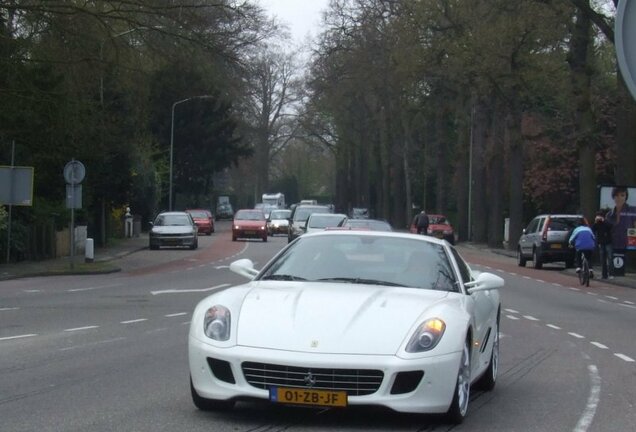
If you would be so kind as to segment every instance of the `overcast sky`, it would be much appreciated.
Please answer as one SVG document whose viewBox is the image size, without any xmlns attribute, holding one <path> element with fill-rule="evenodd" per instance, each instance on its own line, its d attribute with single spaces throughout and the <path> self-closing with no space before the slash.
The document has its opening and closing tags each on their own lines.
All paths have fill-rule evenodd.
<svg viewBox="0 0 636 432">
<path fill-rule="evenodd" d="M 325 9 L 328 4 L 328 0 L 258 0 L 263 7 L 270 12 L 270 15 L 277 16 L 279 20 L 289 25 L 294 41 L 299 44 L 303 42 L 308 33 L 312 36 L 316 36 L 319 30 L 321 18 L 321 11 Z"/>
</svg>

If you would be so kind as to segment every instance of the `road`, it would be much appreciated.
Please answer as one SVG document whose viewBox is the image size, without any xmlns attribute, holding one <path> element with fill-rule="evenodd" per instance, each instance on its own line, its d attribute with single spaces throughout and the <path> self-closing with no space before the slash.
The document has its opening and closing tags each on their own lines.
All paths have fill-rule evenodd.
<svg viewBox="0 0 636 432">
<path fill-rule="evenodd" d="M 123 273 L 112 275 L 35 278 L 0 282 L 0 432 L 25 431 L 361 431 L 631 431 L 636 430 L 636 346 L 632 340 L 636 321 L 636 290 L 602 285 L 594 280 L 590 288 L 580 289 L 575 279 L 553 267 L 540 271 L 516 266 L 514 259 L 459 246 L 460 250 L 474 268 L 495 272 L 504 278 L 499 381 L 493 393 L 473 392 L 468 417 L 463 425 L 454 427 L 435 416 L 404 415 L 376 409 L 320 410 L 271 406 L 266 404 L 240 403 L 230 413 L 206 413 L 197 410 L 190 401 L 187 356 L 187 334 L 192 310 L 198 301 L 213 291 L 245 281 L 226 268 L 232 260 L 249 257 L 260 267 L 288 242 L 284 236 L 267 241 L 230 241 L 229 222 L 218 222 L 215 235 L 201 238 L 198 251 L 180 250 L 141 251 L 122 260 Z"/>
</svg>

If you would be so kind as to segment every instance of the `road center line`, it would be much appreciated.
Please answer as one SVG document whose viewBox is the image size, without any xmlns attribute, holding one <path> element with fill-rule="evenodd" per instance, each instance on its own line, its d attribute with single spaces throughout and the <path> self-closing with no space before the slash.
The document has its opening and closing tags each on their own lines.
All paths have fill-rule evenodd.
<svg viewBox="0 0 636 432">
<path fill-rule="evenodd" d="M 63 331 L 68 332 L 72 332 L 84 330 L 93 329 L 99 328 L 99 326 L 85 326 L 83 327 L 66 329 Z"/>
<path fill-rule="evenodd" d="M 620 353 L 614 353 L 615 356 L 627 362 L 634 362 L 635 360 L 628 356 Z"/>
<path fill-rule="evenodd" d="M 145 318 L 139 318 L 141 319 L 136 319 L 124 321 L 119 322 L 122 324 L 128 324 L 141 322 L 146 321 L 148 320 Z"/>
<path fill-rule="evenodd" d="M 601 349 L 607 349 L 609 348 L 605 345 L 598 342 L 592 341 L 591 344 Z"/>
<path fill-rule="evenodd" d="M 25 335 L 20 335 L 5 337 L 1 337 L 0 340 L 1 341 L 11 340 L 25 338 L 37 336 L 37 334 L 23 334 Z"/>
</svg>

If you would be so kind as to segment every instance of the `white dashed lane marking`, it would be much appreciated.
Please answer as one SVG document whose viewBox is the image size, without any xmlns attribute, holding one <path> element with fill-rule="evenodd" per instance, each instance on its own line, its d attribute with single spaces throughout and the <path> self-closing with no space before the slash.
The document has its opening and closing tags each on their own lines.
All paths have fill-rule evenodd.
<svg viewBox="0 0 636 432">
<path fill-rule="evenodd" d="M 142 322 L 148 320 L 145 318 L 139 318 L 141 319 L 136 319 L 124 321 L 119 322 L 122 324 L 129 324 Z"/>
<path fill-rule="evenodd" d="M 168 318 L 173 317 L 182 316 L 187 315 L 187 312 L 179 312 L 181 313 L 176 313 L 164 315 L 164 316 Z"/>
<path fill-rule="evenodd" d="M 513 315 L 506 315 L 507 318 L 513 320 L 519 320 L 519 318 Z"/>
<path fill-rule="evenodd" d="M 551 324 L 546 324 L 547 327 L 557 330 L 561 330 L 561 327 Z"/>
<path fill-rule="evenodd" d="M 572 332 L 568 332 L 568 334 L 578 339 L 584 339 L 585 337 L 577 333 Z"/>
<path fill-rule="evenodd" d="M 26 334 L 24 335 L 20 335 L 5 337 L 0 337 L 0 341 L 12 340 L 25 338 L 37 336 L 37 334 Z"/>
<path fill-rule="evenodd" d="M 634 362 L 635 360 L 630 357 L 620 353 L 614 353 L 615 356 L 627 362 Z"/>
<path fill-rule="evenodd" d="M 8 311 L 19 310 L 19 308 L 17 307 L 6 307 L 4 308 L 0 308 L 0 311 Z"/>
<path fill-rule="evenodd" d="M 609 348 L 605 345 L 598 342 L 592 341 L 591 344 L 601 349 L 607 349 Z"/>
<path fill-rule="evenodd" d="M 72 332 L 84 330 L 95 329 L 100 327 L 98 326 L 94 326 L 87 326 L 75 328 L 66 329 L 63 331 L 68 332 Z"/>
<path fill-rule="evenodd" d="M 510 313 L 516 314 L 520 313 L 516 310 L 512 309 L 503 309 L 506 311 Z"/>
<path fill-rule="evenodd" d="M 529 315 L 523 315 L 524 318 L 530 321 L 539 321 L 539 319 Z"/>
</svg>

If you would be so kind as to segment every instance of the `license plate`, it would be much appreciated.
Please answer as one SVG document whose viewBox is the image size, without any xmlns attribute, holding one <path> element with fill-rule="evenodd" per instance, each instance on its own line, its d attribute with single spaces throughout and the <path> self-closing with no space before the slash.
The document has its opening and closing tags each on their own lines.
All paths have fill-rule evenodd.
<svg viewBox="0 0 636 432">
<path fill-rule="evenodd" d="M 561 249 L 562 247 L 562 245 L 560 244 L 552 244 L 551 247 L 553 249 Z"/>
<path fill-rule="evenodd" d="M 333 407 L 347 407 L 347 395 L 345 391 L 334 391 L 307 389 L 275 387 L 270 388 L 270 401 L 278 403 L 298 405 L 326 406 Z"/>
</svg>

